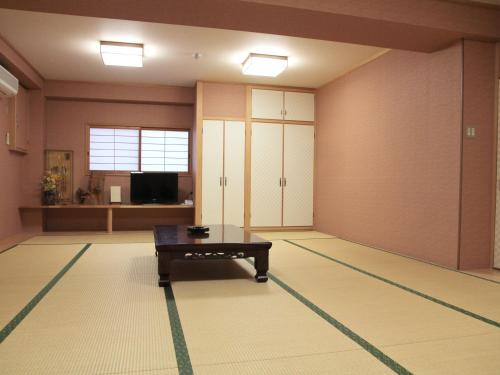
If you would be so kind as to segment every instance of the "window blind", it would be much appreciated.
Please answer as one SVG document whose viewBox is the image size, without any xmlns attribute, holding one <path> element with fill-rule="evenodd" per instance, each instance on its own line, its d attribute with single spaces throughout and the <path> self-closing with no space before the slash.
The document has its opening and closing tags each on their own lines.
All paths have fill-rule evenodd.
<svg viewBox="0 0 500 375">
<path fill-rule="evenodd" d="M 189 131 L 160 130 L 141 130 L 141 171 L 176 172 L 188 172 L 189 168 Z"/>
<path fill-rule="evenodd" d="M 99 128 L 90 128 L 89 157 L 89 171 L 138 171 L 139 165 L 139 129 Z"/>
</svg>

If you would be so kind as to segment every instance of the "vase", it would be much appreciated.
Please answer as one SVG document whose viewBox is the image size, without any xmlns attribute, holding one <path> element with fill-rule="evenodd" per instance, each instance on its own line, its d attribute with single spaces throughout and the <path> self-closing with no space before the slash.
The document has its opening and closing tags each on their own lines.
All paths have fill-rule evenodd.
<svg viewBox="0 0 500 375">
<path fill-rule="evenodd" d="M 56 203 L 56 197 L 57 195 L 55 191 L 44 191 L 42 196 L 43 204 L 44 205 L 55 205 Z"/>
</svg>

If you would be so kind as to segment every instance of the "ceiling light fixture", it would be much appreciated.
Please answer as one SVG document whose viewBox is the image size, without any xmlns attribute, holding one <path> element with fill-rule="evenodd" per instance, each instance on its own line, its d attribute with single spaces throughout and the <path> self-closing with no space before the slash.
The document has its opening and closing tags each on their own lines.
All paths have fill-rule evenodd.
<svg viewBox="0 0 500 375">
<path fill-rule="evenodd" d="M 144 46 L 143 44 L 127 43 L 100 41 L 100 52 L 104 65 L 133 67 L 143 67 L 143 56 Z"/>
<path fill-rule="evenodd" d="M 288 56 L 279 56 L 262 54 L 250 53 L 242 64 L 242 70 L 243 74 L 248 75 L 260 76 L 275 77 L 282 73 L 286 69 L 288 65 Z"/>
</svg>

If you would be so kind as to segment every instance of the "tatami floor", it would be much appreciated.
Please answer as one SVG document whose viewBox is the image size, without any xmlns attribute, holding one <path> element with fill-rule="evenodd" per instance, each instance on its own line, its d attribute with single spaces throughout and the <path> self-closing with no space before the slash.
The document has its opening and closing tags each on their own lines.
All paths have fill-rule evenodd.
<svg viewBox="0 0 500 375">
<path fill-rule="evenodd" d="M 268 232 L 260 234 L 274 243 L 270 253 L 270 279 L 267 283 L 255 284 L 253 265 L 245 260 L 174 263 L 172 288 L 159 288 L 152 232 L 121 232 L 113 234 L 89 233 L 63 233 L 37 236 L 0 255 L 0 373 L 5 374 L 270 374 L 375 374 L 395 373 L 410 374 L 500 374 L 500 271 L 457 272 L 346 241 L 316 232 Z"/>
</svg>

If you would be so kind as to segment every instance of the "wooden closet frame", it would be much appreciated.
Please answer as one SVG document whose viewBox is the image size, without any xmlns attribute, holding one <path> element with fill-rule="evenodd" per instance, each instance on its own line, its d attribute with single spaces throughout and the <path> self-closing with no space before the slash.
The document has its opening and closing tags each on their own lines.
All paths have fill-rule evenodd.
<svg viewBox="0 0 500 375">
<path fill-rule="evenodd" d="M 195 114 L 196 156 L 193 160 L 196 160 L 196 165 L 191 169 L 195 172 L 195 177 L 194 181 L 195 185 L 195 224 L 200 225 L 202 222 L 202 154 L 203 150 L 202 143 L 203 138 L 202 134 L 203 124 L 203 120 L 236 121 L 244 121 L 245 125 L 245 160 L 244 183 L 244 228 L 248 230 L 270 230 L 275 231 L 298 230 L 311 230 L 314 226 L 298 226 L 254 227 L 250 227 L 251 191 L 251 128 L 253 122 L 264 123 L 279 123 L 285 125 L 303 125 L 316 126 L 316 116 L 314 121 L 299 121 L 279 119 L 259 119 L 251 117 L 252 109 L 252 89 L 263 89 L 281 91 L 311 93 L 316 93 L 316 89 L 296 87 L 234 83 L 246 86 L 246 106 L 245 117 L 203 116 L 203 89 L 204 83 L 220 83 L 222 82 L 204 81 L 198 81 L 196 85 L 196 107 Z M 316 146 L 314 152 L 313 191 L 316 192 Z M 282 174 L 284 171 L 284 155 L 282 155 Z M 282 134 L 284 145 L 284 127 L 283 125 Z M 283 209 L 281 215 L 282 215 L 281 222 L 283 222 Z M 282 193 L 282 208 L 284 198 Z M 314 223 L 314 210 L 313 212 L 313 225 Z M 316 128 L 314 137 L 316 140 Z M 284 154 L 284 146 L 281 153 Z M 283 94 L 283 105 L 285 100 Z"/>
</svg>

